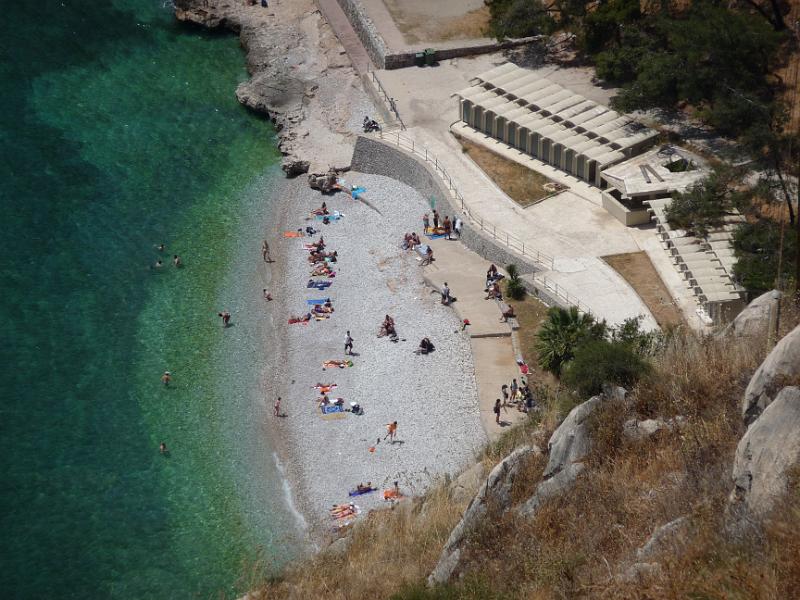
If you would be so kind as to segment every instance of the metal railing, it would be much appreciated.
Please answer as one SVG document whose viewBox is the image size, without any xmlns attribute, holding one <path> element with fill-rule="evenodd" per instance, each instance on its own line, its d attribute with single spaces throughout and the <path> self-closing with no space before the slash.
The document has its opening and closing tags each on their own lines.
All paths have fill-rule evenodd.
<svg viewBox="0 0 800 600">
<path fill-rule="evenodd" d="M 377 134 L 382 139 L 393 143 L 400 148 L 408 151 L 422 158 L 433 166 L 437 173 L 447 185 L 453 199 L 474 225 L 497 241 L 514 251 L 530 259 L 534 262 L 552 271 L 554 261 L 553 257 L 539 251 L 515 236 L 501 229 L 470 210 L 466 204 L 463 196 L 455 186 L 452 179 L 436 156 L 425 147 L 415 143 L 414 139 L 401 135 L 400 130 L 391 132 L 382 131 Z"/>
<path fill-rule="evenodd" d="M 590 314 L 592 312 L 574 296 L 570 296 L 569 292 L 557 284 L 557 282 L 549 281 L 546 276 L 538 276 L 534 274 L 532 278 L 535 285 L 540 285 L 557 298 L 561 300 L 568 306 L 576 306 L 581 313 Z"/>
<path fill-rule="evenodd" d="M 369 74 L 373 83 L 376 84 L 378 90 L 382 96 L 385 102 L 389 106 L 389 111 L 393 114 L 400 125 L 401 130 L 406 130 L 406 126 L 401 118 L 394 99 L 388 95 L 374 71 L 370 69 Z"/>
</svg>

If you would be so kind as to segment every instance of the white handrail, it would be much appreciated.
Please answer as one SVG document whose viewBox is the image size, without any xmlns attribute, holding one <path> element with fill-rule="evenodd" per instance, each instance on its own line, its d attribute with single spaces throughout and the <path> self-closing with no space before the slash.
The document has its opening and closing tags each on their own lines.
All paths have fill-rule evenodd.
<svg viewBox="0 0 800 600">
<path fill-rule="evenodd" d="M 563 287 L 559 288 L 558 284 L 554 282 L 551 284 L 545 276 L 538 276 L 534 274 L 533 279 L 534 283 L 540 284 L 547 290 L 552 293 L 558 298 L 562 299 L 568 306 L 574 306 L 578 308 L 579 312 L 591 315 L 591 311 L 583 305 L 581 303 L 577 298 L 571 298 L 568 292 Z"/>
<path fill-rule="evenodd" d="M 400 134 L 400 130 L 394 131 L 379 131 L 378 136 L 382 139 L 396 144 L 399 148 L 407 150 L 414 154 L 423 158 L 426 162 L 431 163 L 439 176 L 448 187 L 453 199 L 457 201 L 465 215 L 471 220 L 473 224 L 502 244 L 548 269 L 553 270 L 554 258 L 536 249 L 526 245 L 524 241 L 486 221 L 483 217 L 475 214 L 467 207 L 463 196 L 454 184 L 452 178 L 441 165 L 435 155 L 425 147 L 420 146 L 412 139 Z"/>
</svg>

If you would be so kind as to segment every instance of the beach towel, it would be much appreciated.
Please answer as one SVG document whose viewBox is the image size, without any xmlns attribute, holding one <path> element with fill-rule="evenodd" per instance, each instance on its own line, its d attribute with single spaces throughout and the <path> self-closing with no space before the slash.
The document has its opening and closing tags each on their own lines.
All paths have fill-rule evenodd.
<svg viewBox="0 0 800 600">
<path fill-rule="evenodd" d="M 326 217 L 327 217 L 330 222 L 333 222 L 337 221 L 344 216 L 344 215 L 337 213 L 332 213 L 334 214 L 324 215 L 315 215 L 315 219 L 319 221 L 324 221 Z"/>
<path fill-rule="evenodd" d="M 424 235 L 430 239 L 439 239 L 447 236 L 443 233 L 441 234 L 433 234 L 427 233 Z"/>
<path fill-rule="evenodd" d="M 317 281 L 309 280 L 306 287 L 310 289 L 315 288 L 321 291 L 325 289 L 333 283 L 329 281 Z"/>
<path fill-rule="evenodd" d="M 383 497 L 385 501 L 396 501 L 405 497 L 402 494 L 396 490 L 392 488 L 383 491 Z"/>
<path fill-rule="evenodd" d="M 284 231 L 283 233 L 283 237 L 288 238 L 300 238 L 305 236 L 302 232 L 294 231 Z"/>
<path fill-rule="evenodd" d="M 371 487 L 370 488 L 366 488 L 361 490 L 357 489 L 349 491 L 349 496 L 353 497 L 362 495 L 370 493 L 377 491 L 377 488 Z"/>
<path fill-rule="evenodd" d="M 290 318 L 289 320 L 288 318 L 288 324 L 303 324 L 307 325 L 310 321 L 308 320 L 298 319 L 294 319 Z"/>
<path fill-rule="evenodd" d="M 338 387 L 338 384 L 332 383 L 328 384 L 324 384 L 318 383 L 311 387 L 314 389 L 320 390 L 324 392 L 324 391 L 328 391 L 334 388 Z"/>
<path fill-rule="evenodd" d="M 333 420 L 342 419 L 346 418 L 346 414 L 342 406 L 334 405 L 325 405 L 321 407 L 320 415 L 322 419 L 329 420 Z"/>
<path fill-rule="evenodd" d="M 346 368 L 354 366 L 351 360 L 342 361 L 340 365 L 338 361 L 331 360 L 323 361 L 322 365 L 324 369 L 329 368 Z"/>
<path fill-rule="evenodd" d="M 328 299 L 308 299 L 306 304 L 313 305 L 324 305 L 327 300 Z"/>
<path fill-rule="evenodd" d="M 360 187 L 356 187 L 351 190 L 351 195 L 353 199 L 358 199 L 360 195 L 361 194 L 366 191 L 366 188 Z"/>
</svg>

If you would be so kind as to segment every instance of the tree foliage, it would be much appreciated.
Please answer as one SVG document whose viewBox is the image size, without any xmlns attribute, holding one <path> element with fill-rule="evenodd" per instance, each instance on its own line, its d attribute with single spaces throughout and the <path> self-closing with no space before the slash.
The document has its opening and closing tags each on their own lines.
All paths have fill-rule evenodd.
<svg viewBox="0 0 800 600">
<path fill-rule="evenodd" d="M 574 306 L 567 309 L 555 306 L 549 309 L 547 319 L 542 325 L 538 333 L 535 348 L 539 358 L 540 367 L 558 376 L 563 366 L 574 357 L 575 350 L 583 342 L 588 339 L 601 339 L 605 336 L 607 328 L 604 322 L 598 323 L 590 314 L 582 313 Z"/>
<path fill-rule="evenodd" d="M 734 235 L 733 244 L 737 262 L 734 267 L 734 277 L 744 287 L 756 295 L 774 288 L 778 279 L 778 264 L 780 260 L 781 278 L 785 281 L 791 279 L 798 251 L 797 239 L 788 227 L 784 230 L 782 256 L 781 252 L 781 237 L 780 224 L 769 220 L 763 220 L 756 223 L 747 223 L 738 228 Z"/>
<path fill-rule="evenodd" d="M 618 341 L 600 340 L 588 340 L 577 348 L 573 359 L 565 369 L 562 379 L 567 386 L 582 397 L 587 397 L 601 393 L 604 384 L 617 385 L 630 388 L 649 370 L 649 365 L 636 351 L 631 345 Z"/>
</svg>

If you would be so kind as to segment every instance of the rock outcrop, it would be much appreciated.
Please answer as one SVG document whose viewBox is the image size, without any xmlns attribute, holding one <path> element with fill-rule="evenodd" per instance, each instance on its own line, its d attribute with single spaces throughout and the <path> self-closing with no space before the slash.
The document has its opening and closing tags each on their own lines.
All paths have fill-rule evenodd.
<svg viewBox="0 0 800 600">
<path fill-rule="evenodd" d="M 553 434 L 548 442 L 549 456 L 548 463 L 543 474 L 543 478 L 532 497 L 517 510 L 522 516 L 531 517 L 544 501 L 567 490 L 573 483 L 584 467 L 582 461 L 588 454 L 591 446 L 587 422 L 588 417 L 593 413 L 603 400 L 604 396 L 595 396 L 574 408 Z"/>
<path fill-rule="evenodd" d="M 726 328 L 719 332 L 719 336 L 728 337 L 765 339 L 772 318 L 781 294 L 778 290 L 773 290 L 763 294 L 755 299 L 742 310 Z"/>
<path fill-rule="evenodd" d="M 462 472 L 449 486 L 448 490 L 450 498 L 457 503 L 464 503 L 475 497 L 486 477 L 486 469 L 482 463 L 479 462 Z"/>
<path fill-rule="evenodd" d="M 773 400 L 778 391 L 786 385 L 800 383 L 800 325 L 778 342 L 754 374 L 745 392 L 742 407 L 743 418 L 746 424 L 750 424 L 757 419 Z"/>
<path fill-rule="evenodd" d="M 653 559 L 666 552 L 673 555 L 680 554 L 682 545 L 685 541 L 690 524 L 688 516 L 683 516 L 657 528 L 643 546 L 636 550 L 635 561 L 617 578 L 622 581 L 634 581 L 659 575 L 661 571 L 659 563 Z"/>
<path fill-rule="evenodd" d="M 788 471 L 800 462 L 800 387 L 785 387 L 780 391 L 755 422 L 751 424 L 737 446 L 732 475 L 734 487 L 730 497 L 731 513 L 738 522 L 753 517 L 759 519 L 764 517 L 786 491 Z"/>
<path fill-rule="evenodd" d="M 534 446 L 524 446 L 514 451 L 493 468 L 485 482 L 467 508 L 460 521 L 452 531 L 444 547 L 438 563 L 428 578 L 429 585 L 448 582 L 459 567 L 462 547 L 465 539 L 482 521 L 491 508 L 502 512 L 509 507 L 511 502 L 510 492 L 515 478 L 528 458 L 542 451 Z"/>
<path fill-rule="evenodd" d="M 639 441 L 650 437 L 661 431 L 674 431 L 685 426 L 687 422 L 686 418 L 682 416 L 666 419 L 651 419 L 641 420 L 631 419 L 625 422 L 623 428 L 623 435 L 630 440 Z"/>
<path fill-rule="evenodd" d="M 178 20 L 197 24 L 210 28 L 225 28 L 237 33 L 246 54 L 247 68 L 252 78 L 239 85 L 235 92 L 240 103 L 257 112 L 265 114 L 276 125 L 285 174 L 292 177 L 312 170 L 322 172 L 352 153 L 352 143 L 362 114 L 372 113 L 372 105 L 363 89 L 359 78 L 333 32 L 319 13 L 313 0 L 296 0 L 282 4 L 275 11 L 242 1 L 224 0 L 175 0 L 175 15 Z"/>
</svg>

